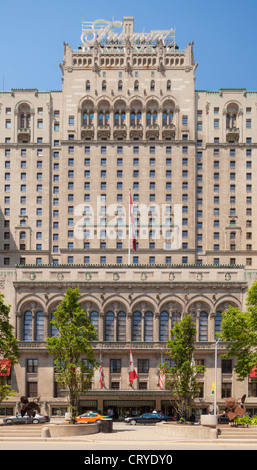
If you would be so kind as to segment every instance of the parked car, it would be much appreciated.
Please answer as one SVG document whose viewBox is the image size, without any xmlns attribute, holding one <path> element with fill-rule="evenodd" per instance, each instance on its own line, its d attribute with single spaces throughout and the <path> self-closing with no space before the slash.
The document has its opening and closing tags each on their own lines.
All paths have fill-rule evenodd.
<svg viewBox="0 0 257 470">
<path fill-rule="evenodd" d="M 175 418 L 171 416 L 166 416 L 162 413 L 159 413 L 156 412 L 152 413 L 144 413 L 144 414 L 140 416 L 130 417 L 125 418 L 125 422 L 132 425 L 141 424 L 150 424 L 159 422 L 174 421 L 175 421 Z"/>
<path fill-rule="evenodd" d="M 228 416 L 225 414 L 221 414 L 223 415 L 218 415 L 218 424 L 228 424 L 230 422 Z"/>
<path fill-rule="evenodd" d="M 77 423 L 78 422 L 86 422 L 91 423 L 100 422 L 101 420 L 101 419 L 109 417 L 110 416 L 103 416 L 96 412 L 94 412 L 90 411 L 80 415 L 76 418 Z"/>
<path fill-rule="evenodd" d="M 33 424 L 49 422 L 50 421 L 50 417 L 37 414 L 33 417 L 30 417 L 26 414 L 23 416 L 19 413 L 14 416 L 9 416 L 3 419 L 3 422 L 9 424 Z"/>
</svg>

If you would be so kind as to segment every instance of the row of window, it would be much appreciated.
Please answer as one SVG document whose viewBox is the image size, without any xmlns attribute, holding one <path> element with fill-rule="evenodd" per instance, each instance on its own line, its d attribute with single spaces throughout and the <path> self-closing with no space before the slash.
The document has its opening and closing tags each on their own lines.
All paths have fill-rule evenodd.
<svg viewBox="0 0 257 470">
<path fill-rule="evenodd" d="M 121 80 L 119 80 L 117 86 L 118 91 L 122 91 L 123 89 L 123 81 Z M 91 84 L 89 80 L 87 80 L 86 83 L 85 88 L 87 92 L 91 91 Z M 106 80 L 103 80 L 101 85 L 102 89 L 102 91 L 107 91 L 107 84 Z M 154 91 L 155 89 L 155 82 L 156 81 L 152 80 L 150 82 L 149 88 L 150 86 L 150 91 Z M 136 80 L 134 82 L 134 91 L 139 91 L 139 82 L 140 81 Z M 167 80 L 166 85 L 166 90 L 169 91 L 171 90 L 171 81 L 169 80 Z"/>
<path fill-rule="evenodd" d="M 236 126 L 236 121 L 235 119 L 231 122 L 228 117 L 226 124 L 226 128 L 228 129 L 235 128 Z M 213 121 L 213 125 L 214 129 L 219 129 L 220 127 L 220 120 L 217 118 L 216 117 Z M 250 119 L 246 119 L 245 124 L 245 125 L 247 129 L 251 129 L 252 125 L 252 120 Z M 203 125 L 202 121 L 198 121 L 197 124 L 197 129 L 198 131 L 202 131 L 203 129 Z"/>
<path fill-rule="evenodd" d="M 217 158 L 220 154 L 220 149 L 214 147 L 213 151 L 213 155 Z M 116 149 L 118 154 L 122 154 L 124 149 L 122 145 L 118 145 Z M 229 156 L 234 157 L 236 156 L 236 149 L 232 148 L 234 149 L 229 149 Z M 100 151 L 103 155 L 107 153 L 107 147 L 103 145 L 100 147 Z M 140 151 L 140 147 L 133 145 L 133 153 L 137 155 Z M 91 152 L 91 146 L 88 145 L 84 147 L 84 151 L 87 155 Z M 152 144 L 149 148 L 149 153 L 154 154 L 157 148 Z M 20 155 L 23 157 L 27 156 L 27 149 L 22 148 L 20 151 Z M 172 154 L 172 146 L 165 146 L 165 150 L 167 154 Z M 252 156 L 252 149 L 249 148 L 245 150 L 246 156 Z M 5 149 L 5 156 L 11 156 L 11 149 Z M 37 156 L 43 156 L 43 149 L 37 149 Z M 74 153 L 74 147 L 70 146 L 68 149 L 68 153 Z M 188 147 L 184 145 L 183 149 L 183 153 L 188 153 Z M 198 151 L 198 158 L 202 158 L 202 152 Z M 54 158 L 58 157 L 58 152 L 54 152 Z M 59 146 L 59 141 L 56 141 L 58 144 Z M 111 150 L 113 153 L 113 146 Z M 145 147 L 144 152 L 145 154 Z"/>
<path fill-rule="evenodd" d="M 140 311 L 135 311 L 132 315 L 132 341 L 140 341 L 150 342 L 154 341 L 154 314 L 150 311 L 144 312 L 144 318 Z M 126 341 L 126 313 L 123 311 L 118 312 L 116 322 L 114 312 L 110 311 L 105 314 L 104 321 L 104 341 Z M 44 332 L 44 314 L 42 311 L 36 312 L 34 321 L 31 310 L 24 313 L 23 341 L 44 341 L 45 337 Z M 173 312 L 170 326 L 170 316 L 168 312 L 164 311 L 160 313 L 160 318 L 159 341 L 167 341 L 169 338 L 170 327 L 174 326 L 176 322 L 180 322 L 181 314 L 177 312 Z M 199 316 L 198 333 L 198 341 L 203 342 L 208 341 L 208 312 L 202 311 Z M 99 314 L 96 310 L 90 313 L 90 321 L 94 326 L 99 336 Z M 215 334 L 220 331 L 222 318 L 220 310 L 215 314 Z M 51 322 L 51 337 L 59 333 Z M 191 315 L 196 323 L 196 314 L 194 311 Z"/>
</svg>

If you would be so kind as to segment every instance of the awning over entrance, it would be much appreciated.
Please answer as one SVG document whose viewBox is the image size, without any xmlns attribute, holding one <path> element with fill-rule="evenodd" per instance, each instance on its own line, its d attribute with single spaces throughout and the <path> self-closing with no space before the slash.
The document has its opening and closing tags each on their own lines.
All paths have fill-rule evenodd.
<svg viewBox="0 0 257 470">
<path fill-rule="evenodd" d="M 144 406 L 155 407 L 155 401 L 153 400 L 104 400 L 105 407 L 106 406 L 116 406 L 129 407 Z"/>
</svg>

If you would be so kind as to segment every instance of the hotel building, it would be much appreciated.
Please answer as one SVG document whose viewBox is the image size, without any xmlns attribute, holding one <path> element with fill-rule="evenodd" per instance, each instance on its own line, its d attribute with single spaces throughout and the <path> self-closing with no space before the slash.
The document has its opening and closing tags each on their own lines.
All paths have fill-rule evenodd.
<svg viewBox="0 0 257 470">
<path fill-rule="evenodd" d="M 196 64 L 191 43 L 183 49 L 176 45 L 174 30 L 135 34 L 133 17 L 125 17 L 122 22 L 107 22 L 82 23 L 81 45 L 75 50 L 65 43 L 61 66 L 62 90 L 41 92 L 36 89 L 13 89 L 0 95 L 0 291 L 11 306 L 11 318 L 19 344 L 20 360 L 8 379 L 18 394 L 0 405 L 0 415 L 12 414 L 19 410 L 21 396 L 40 397 L 42 411 L 52 416 L 67 412 L 67 399 L 56 383 L 52 359 L 47 352 L 44 339 L 52 333 L 51 316 L 68 287 L 80 287 L 82 305 L 98 331 L 98 339 L 94 344 L 95 355 L 103 360 L 104 386 L 100 389 L 100 375 L 97 369 L 90 390 L 81 398 L 80 410 L 93 409 L 105 411 L 112 406 L 116 417 L 124 416 L 128 409 L 139 412 L 156 408 L 172 414 L 172 395 L 165 387 L 160 389 L 159 368 L 170 329 L 183 315 L 191 313 L 196 322 L 197 331 L 195 361 L 205 365 L 207 371 L 199 379 L 201 393 L 192 410 L 197 416 L 213 408 L 214 357 L 216 332 L 220 330 L 221 314 L 230 304 L 244 309 L 247 289 L 256 278 L 257 220 L 255 216 L 257 177 L 257 92 L 249 92 L 245 89 L 222 89 L 213 92 L 195 89 Z M 217 403 L 219 410 L 224 410 L 226 397 L 247 395 L 246 408 L 254 413 L 257 406 L 255 378 L 238 382 L 233 371 L 234 359 L 226 360 L 221 357 L 226 345 L 219 342 L 217 378 Z M 129 194 L 132 198 L 138 249 L 132 248 L 129 206 Z M 128 376 L 130 346 L 139 378 L 130 386 Z"/>
</svg>

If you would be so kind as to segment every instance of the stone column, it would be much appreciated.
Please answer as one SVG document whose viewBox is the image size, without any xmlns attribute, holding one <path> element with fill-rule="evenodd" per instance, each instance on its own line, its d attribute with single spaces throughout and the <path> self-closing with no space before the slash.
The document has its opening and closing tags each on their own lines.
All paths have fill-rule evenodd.
<svg viewBox="0 0 257 470">
<path fill-rule="evenodd" d="M 49 338 L 49 326 L 50 328 L 49 319 L 50 317 L 47 311 L 44 311 L 44 339 L 45 341 L 48 336 Z"/>
<path fill-rule="evenodd" d="M 215 317 L 216 313 L 215 312 L 211 312 L 209 315 L 209 320 L 208 324 L 209 328 L 208 329 L 208 340 L 209 342 L 213 342 L 215 339 Z"/>
<path fill-rule="evenodd" d="M 146 140 L 146 129 L 147 117 L 146 108 L 144 105 L 142 108 L 142 124 L 143 136 L 143 140 Z"/>
<path fill-rule="evenodd" d="M 104 339 L 104 312 L 100 312 L 99 315 L 99 341 L 103 341 Z"/>
<path fill-rule="evenodd" d="M 129 342 L 132 340 L 132 312 L 127 312 L 126 319 L 126 341 Z"/>
<path fill-rule="evenodd" d="M 200 308 L 198 307 L 196 311 L 196 340 L 198 343 L 199 339 L 199 324 L 200 312 Z"/>
<path fill-rule="evenodd" d="M 141 311 L 141 339 L 142 343 L 144 341 L 145 325 L 145 315 L 146 309 L 146 305 L 143 301 Z"/>
<path fill-rule="evenodd" d="M 174 123 L 176 127 L 175 139 L 178 140 L 180 140 L 180 110 L 179 106 L 176 106 L 174 112 Z"/>
<path fill-rule="evenodd" d="M 113 106 L 111 106 L 109 111 L 110 113 L 109 121 L 110 131 L 110 140 L 113 140 L 114 131 L 115 119 L 115 110 Z"/>
<path fill-rule="evenodd" d="M 141 314 L 141 340 L 143 343 L 144 339 L 145 321 L 145 309 L 142 309 Z"/>
<path fill-rule="evenodd" d="M 153 340 L 157 342 L 160 341 L 160 311 L 156 311 L 154 314 L 154 327 L 153 336 Z"/>
<path fill-rule="evenodd" d="M 34 308 L 31 308 L 32 316 L 32 341 L 35 341 L 36 339 L 36 313 Z"/>
<path fill-rule="evenodd" d="M 116 343 L 117 339 L 117 320 L 118 310 L 116 307 L 114 310 L 114 340 Z"/>
<path fill-rule="evenodd" d="M 17 311 L 16 314 L 16 337 L 18 341 L 22 341 L 22 315 L 20 311 Z"/>
<path fill-rule="evenodd" d="M 81 140 L 81 136 L 82 122 L 82 110 L 80 105 L 78 109 L 77 122 L 77 139 L 80 140 Z"/>
</svg>

